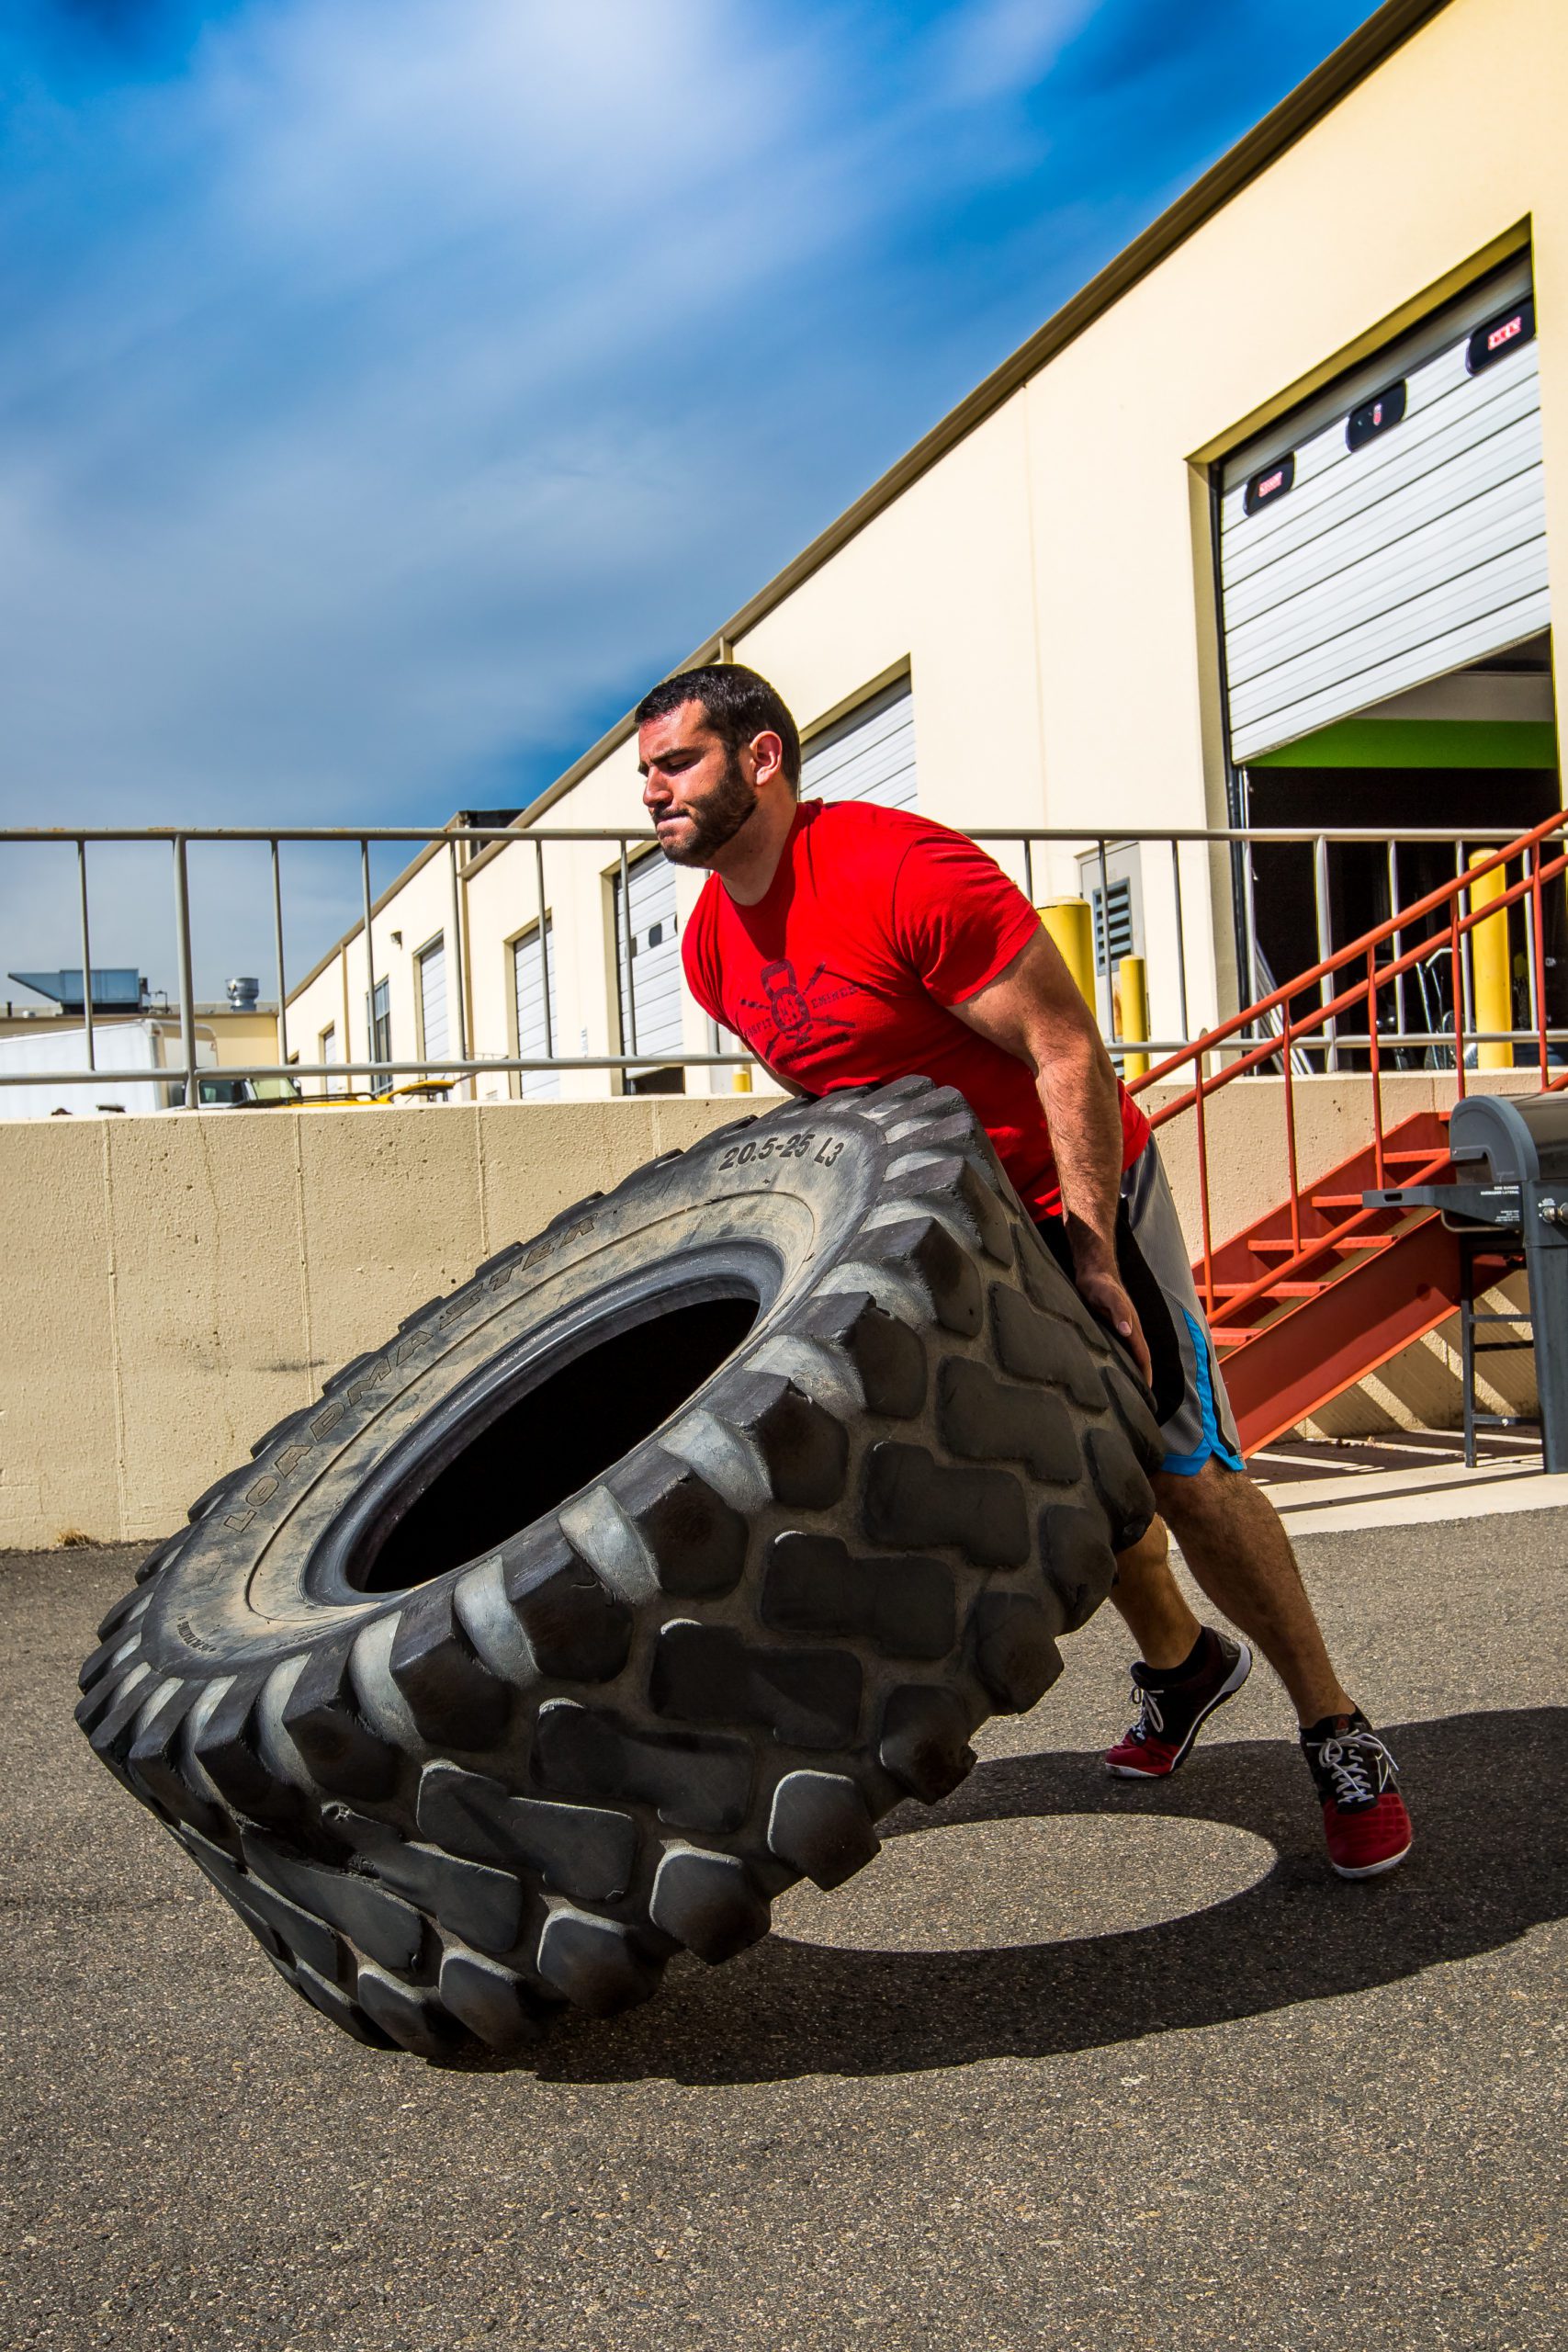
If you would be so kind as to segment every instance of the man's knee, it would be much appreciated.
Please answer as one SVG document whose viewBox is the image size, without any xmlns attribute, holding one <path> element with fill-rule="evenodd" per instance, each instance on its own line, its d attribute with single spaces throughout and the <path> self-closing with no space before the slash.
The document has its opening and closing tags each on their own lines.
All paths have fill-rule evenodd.
<svg viewBox="0 0 1568 2352">
<path fill-rule="evenodd" d="M 1158 1571 L 1167 1563 L 1168 1556 L 1168 1541 L 1167 1528 L 1162 1519 L 1156 1515 L 1144 1534 L 1134 1544 L 1116 1555 L 1116 1581 L 1124 1583 Z"/>
<path fill-rule="evenodd" d="M 1243 1498 L 1236 1490 L 1253 1485 L 1245 1470 L 1233 1470 L 1213 1455 L 1191 1475 L 1158 1471 L 1151 1481 L 1161 1516 L 1179 1535 L 1183 1525 L 1198 1525 L 1232 1513 Z"/>
</svg>

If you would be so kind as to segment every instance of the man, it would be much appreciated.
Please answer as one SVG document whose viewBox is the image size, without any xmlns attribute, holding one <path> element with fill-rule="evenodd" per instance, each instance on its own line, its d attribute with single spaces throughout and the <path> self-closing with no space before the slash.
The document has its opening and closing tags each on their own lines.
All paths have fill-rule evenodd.
<svg viewBox="0 0 1568 2352">
<path fill-rule="evenodd" d="M 1335 1870 L 1347 1877 L 1376 1876 L 1404 1860 L 1412 1837 L 1393 1760 L 1336 1676 L 1280 1519 L 1246 1473 L 1165 1176 L 1145 1117 L 1118 1084 L 1096 1023 L 1032 908 L 988 856 L 963 836 L 909 814 L 860 803 L 799 803 L 799 732 L 780 696 L 755 672 L 728 663 L 688 671 L 658 685 L 637 707 L 643 796 L 667 860 L 712 870 L 682 943 L 692 992 L 792 1092 L 812 1096 L 916 1073 L 959 1089 L 987 1128 L 1014 1186 L 1087 1304 L 1125 1342 L 1151 1387 L 1168 1448 L 1155 1494 L 1201 1589 L 1276 1668 L 1296 1706 Z M 1138 1717 L 1106 1758 L 1115 1773 L 1156 1778 L 1179 1768 L 1204 1719 L 1243 1685 L 1252 1663 L 1250 1647 L 1198 1623 L 1172 1575 L 1159 1520 L 1119 1561 L 1112 1598 L 1142 1652 L 1132 1671 Z"/>
</svg>

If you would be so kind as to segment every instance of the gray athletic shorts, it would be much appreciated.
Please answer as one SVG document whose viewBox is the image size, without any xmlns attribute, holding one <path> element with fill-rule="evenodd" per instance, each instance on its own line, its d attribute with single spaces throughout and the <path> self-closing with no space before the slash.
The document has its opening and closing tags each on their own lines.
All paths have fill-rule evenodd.
<svg viewBox="0 0 1568 2352">
<path fill-rule="evenodd" d="M 1117 1230 L 1118 1269 L 1140 1321 L 1152 1361 L 1155 1409 L 1168 1446 L 1163 1469 L 1178 1476 L 1195 1476 L 1212 1457 L 1232 1471 L 1243 1468 L 1238 1434 L 1193 1281 L 1189 1254 L 1156 1145 L 1151 1139 L 1122 1176 Z M 1070 1277 L 1071 1254 L 1061 1218 L 1039 1219 L 1038 1230 Z"/>
</svg>

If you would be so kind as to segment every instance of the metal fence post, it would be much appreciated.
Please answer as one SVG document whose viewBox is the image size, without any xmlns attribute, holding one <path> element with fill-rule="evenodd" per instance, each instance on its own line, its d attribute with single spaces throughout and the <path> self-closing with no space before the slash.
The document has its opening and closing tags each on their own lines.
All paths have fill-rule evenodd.
<svg viewBox="0 0 1568 2352">
<path fill-rule="evenodd" d="M 447 988 L 449 1008 L 455 1010 L 457 1058 L 461 1061 L 468 1060 L 465 957 L 460 901 L 460 889 L 457 842 L 448 840 L 449 927 L 452 944 Z M 468 1088 L 470 1100 L 478 1099 L 471 1080 Z"/>
<path fill-rule="evenodd" d="M 276 837 L 270 843 L 272 879 L 275 956 L 277 993 L 276 1030 L 280 1062 L 286 1066 L 288 1060 L 284 935 L 281 887 L 279 844 Z"/>
<path fill-rule="evenodd" d="M 175 836 L 173 845 L 176 946 L 180 996 L 181 1045 L 186 1074 L 186 1108 L 199 1109 L 194 1012 L 194 989 L 190 930 L 186 838 L 183 833 Z"/>
<path fill-rule="evenodd" d="M 535 842 L 537 918 L 537 945 L 545 1049 L 547 1057 L 554 1057 L 553 1015 L 550 1001 L 547 927 L 549 919 L 547 905 L 545 883 L 543 844 L 536 837 Z M 635 1025 L 633 1040 L 635 1051 Z"/>
<path fill-rule="evenodd" d="M 1180 843 L 1173 839 L 1171 843 L 1175 926 L 1179 1015 L 1182 1044 L 1190 1043 L 1184 929 L 1184 915 L 1180 863 Z"/>
<path fill-rule="evenodd" d="M 1475 1028 L 1472 956 L 1469 951 L 1469 933 L 1455 932 L 1453 943 L 1453 967 L 1451 984 L 1456 1037 L 1460 1032 L 1461 1006 L 1463 1029 L 1468 1032 Z M 1456 878 L 1461 877 L 1469 868 L 1465 844 L 1462 840 L 1456 843 L 1455 859 Z M 1462 894 L 1454 900 L 1456 921 L 1471 912 L 1471 901 L 1468 894 Z"/>
<path fill-rule="evenodd" d="M 1098 864 L 1100 877 L 1100 902 L 1098 933 L 1094 943 L 1095 962 L 1098 967 L 1102 944 L 1104 960 L 1105 999 L 1103 1024 L 1106 1036 L 1114 1042 L 1118 1035 L 1115 1014 L 1114 976 L 1111 946 L 1108 866 L 1105 837 L 1098 839 Z"/>
<path fill-rule="evenodd" d="M 1247 965 L 1246 1002 L 1255 1003 L 1272 989 L 1266 989 L 1260 985 L 1254 867 L 1251 844 L 1244 842 L 1241 846 L 1244 910 L 1247 936 Z M 1255 1023 L 1252 1026 L 1252 1035 L 1258 1035 L 1260 1024 Z"/>
<path fill-rule="evenodd" d="M 626 1006 L 629 1035 L 621 1041 L 635 1057 L 638 1053 L 634 955 L 635 944 L 629 888 L 629 869 L 625 835 L 619 843 L 619 869 L 621 894 L 622 940 L 625 949 L 625 966 L 626 990 Z"/>
<path fill-rule="evenodd" d="M 1540 1074 L 1543 1089 L 1548 1084 L 1550 1059 L 1548 1046 L 1544 948 L 1540 876 L 1543 844 L 1538 841 L 1529 858 L 1531 888 L 1526 903 L 1529 942 L 1530 1023 L 1537 1035 Z"/>
<path fill-rule="evenodd" d="M 85 840 L 78 839 L 76 843 L 80 910 L 80 927 L 84 983 L 84 1009 L 86 1066 L 89 1070 L 96 1070 L 89 909 Z"/>
<path fill-rule="evenodd" d="M 374 1092 L 378 1068 L 375 1001 L 375 978 L 373 946 L 373 918 L 368 840 L 363 836 L 360 841 L 364 931 L 367 971 L 367 1057 L 366 1072 L 369 1091 Z"/>
<path fill-rule="evenodd" d="M 1320 832 L 1315 838 L 1314 851 L 1314 879 L 1316 933 L 1319 962 L 1326 962 L 1332 955 L 1329 916 L 1329 876 L 1327 838 Z M 1325 1062 L 1328 1071 L 1338 1071 L 1337 1016 L 1331 1016 L 1325 1024 L 1326 1048 Z M 1326 1005 L 1331 1000 L 1334 990 L 1329 977 L 1325 974 L 1319 983 L 1320 1004 Z"/>
<path fill-rule="evenodd" d="M 1391 838 L 1388 848 L 1389 912 L 1391 919 L 1399 911 L 1399 888 L 1396 842 Z M 1394 984 L 1395 1002 L 1395 1026 L 1398 1034 L 1403 1039 L 1406 1027 L 1405 981 L 1404 970 L 1396 970 Z M 1392 959 L 1397 967 L 1403 951 L 1403 931 L 1396 929 L 1391 939 Z"/>
</svg>

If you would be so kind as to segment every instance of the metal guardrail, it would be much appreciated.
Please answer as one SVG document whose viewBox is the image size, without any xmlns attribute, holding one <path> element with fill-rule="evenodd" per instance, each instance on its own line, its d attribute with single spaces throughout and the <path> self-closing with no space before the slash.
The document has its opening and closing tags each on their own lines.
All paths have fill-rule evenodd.
<svg viewBox="0 0 1568 2352">
<path fill-rule="evenodd" d="M 1284 1160 L 1289 1171 L 1287 1254 L 1225 1287 L 1224 1315 L 1230 1322 L 1261 1301 L 1278 1302 L 1302 1276 L 1315 1282 L 1325 1238 L 1320 1227 L 1308 1234 L 1303 1212 L 1313 1193 L 1303 1182 L 1292 1080 L 1297 1039 L 1314 1031 L 1342 1037 L 1345 1016 L 1361 1010 L 1371 1111 L 1369 1149 L 1379 1187 L 1385 1183 L 1385 1120 L 1380 1001 L 1414 969 L 1446 954 L 1451 974 L 1475 956 L 1484 932 L 1486 989 L 1514 1002 L 1507 910 L 1518 906 L 1529 945 L 1529 1003 L 1538 1026 L 1525 1036 L 1536 1057 L 1543 1098 L 1568 1086 L 1568 1064 L 1552 1073 L 1544 948 L 1547 886 L 1561 893 L 1568 877 L 1568 810 L 1560 812 L 1477 859 L 1471 866 L 1293 978 L 1286 987 L 1221 1023 L 1213 1033 L 1149 1070 L 1132 1091 L 1173 1080 L 1190 1063 L 1192 1084 L 1152 1112 L 1154 1129 L 1190 1110 L 1193 1115 L 1201 1240 L 1200 1276 L 1205 1309 L 1213 1317 L 1217 1298 L 1205 1106 L 1225 1087 L 1278 1059 L 1283 1078 Z M 1479 990 L 1466 988 L 1456 1000 L 1457 1029 L 1449 1041 L 1460 1102 L 1466 1097 L 1471 1008 Z M 1227 1041 L 1247 1046 L 1242 1056 L 1213 1072 L 1208 1067 L 1213 1047 Z M 1270 1011 L 1281 1020 L 1279 1031 L 1265 1030 L 1262 1043 L 1246 1042 Z M 1293 1001 L 1316 992 L 1317 1001 L 1297 1015 Z M 1413 947 L 1401 944 L 1408 933 L 1431 922 Z M 1492 1038 L 1483 1031 L 1476 1041 L 1478 1064 Z"/>
<path fill-rule="evenodd" d="M 570 1056 L 555 1053 L 547 967 L 546 853 L 559 844 L 600 844 L 612 850 L 625 895 L 631 855 L 657 842 L 651 828 L 527 827 L 516 824 L 416 827 L 85 827 L 0 829 L 0 848 L 73 850 L 83 973 L 93 972 L 89 851 L 93 846 L 165 844 L 170 854 L 181 1058 L 163 1070 L 121 1070 L 99 1065 L 97 1032 L 112 1034 L 92 1010 L 90 979 L 85 983 L 85 1068 L 0 1072 L 0 1087 L 123 1084 L 160 1078 L 183 1086 L 186 1105 L 200 1108 L 198 1080 L 215 1073 L 198 1064 L 193 974 L 190 850 L 197 845 L 254 844 L 268 850 L 278 1036 L 277 1061 L 220 1065 L 222 1078 L 349 1081 L 364 1071 L 371 1091 L 400 1077 L 458 1082 L 482 1074 L 637 1070 L 651 1067 L 750 1069 L 756 1058 L 747 1051 L 638 1050 L 635 989 L 628 989 L 627 1052 Z M 1463 876 L 1470 852 L 1505 847 L 1518 829 L 1506 825 L 1492 829 L 1407 828 L 1392 842 L 1385 828 L 1173 828 L 1153 833 L 1134 828 L 975 828 L 968 838 L 1014 854 L 1031 900 L 1038 903 L 1037 862 L 1045 853 L 1066 851 L 1097 876 L 1107 940 L 1098 1014 L 1112 1051 L 1167 1057 L 1196 1047 L 1189 1004 L 1189 966 L 1193 947 L 1183 874 L 1183 850 L 1239 852 L 1247 920 L 1239 957 L 1253 978 L 1250 1001 L 1261 998 L 1251 849 L 1286 845 L 1310 849 L 1314 934 L 1323 948 L 1330 942 L 1329 849 L 1341 843 L 1377 847 L 1386 854 L 1391 907 L 1398 909 L 1400 852 L 1435 843 L 1451 851 L 1456 878 Z M 342 844 L 358 849 L 367 1006 L 375 1004 L 377 904 L 369 873 L 372 846 L 446 847 L 450 914 L 448 1002 L 456 1017 L 456 1055 L 437 1059 L 377 1056 L 372 1026 L 365 1053 L 332 1064 L 289 1059 L 282 848 L 295 844 Z M 541 991 L 549 1050 L 542 1057 L 477 1055 L 467 1027 L 462 848 L 482 849 L 498 842 L 532 846 Z M 1169 922 L 1179 1035 L 1125 1041 L 1116 1031 L 1109 946 L 1110 858 L 1125 842 L 1140 851 L 1146 888 L 1152 862 L 1169 854 Z M 1526 960 L 1531 994 L 1528 1026 L 1477 1031 L 1468 966 L 1460 974 L 1465 1014 L 1457 1024 L 1468 1044 L 1568 1044 L 1568 1029 L 1548 1025 L 1535 996 L 1541 958 L 1532 929 Z M 1453 1033 L 1434 1023 L 1411 1022 L 1402 995 L 1393 1025 L 1378 1034 L 1379 1050 L 1452 1057 Z M 1314 1051 L 1326 1070 L 1370 1043 L 1330 1021 Z M 1253 1049 L 1266 1031 L 1214 1046 L 1216 1055 Z M 1213 933 L 1205 923 L 1199 944 L 1204 960 L 1213 956 Z"/>
</svg>

